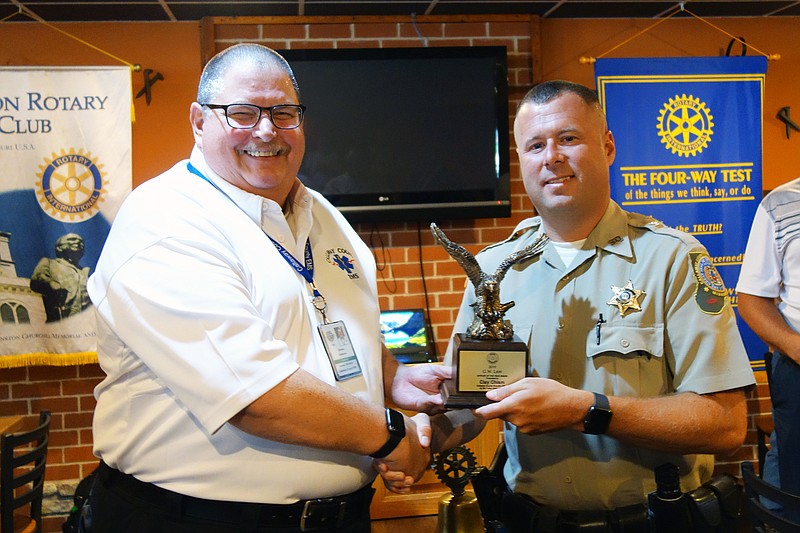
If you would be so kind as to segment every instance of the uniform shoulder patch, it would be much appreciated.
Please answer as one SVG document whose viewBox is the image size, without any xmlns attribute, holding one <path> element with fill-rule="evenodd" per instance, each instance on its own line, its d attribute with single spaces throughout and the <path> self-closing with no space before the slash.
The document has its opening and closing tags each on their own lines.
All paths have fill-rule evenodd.
<svg viewBox="0 0 800 533">
<path fill-rule="evenodd" d="M 721 277 L 708 254 L 705 252 L 689 252 L 693 273 L 696 279 L 695 298 L 695 302 L 702 311 L 707 314 L 720 314 L 724 308 L 727 301 L 727 292 Z"/>
</svg>

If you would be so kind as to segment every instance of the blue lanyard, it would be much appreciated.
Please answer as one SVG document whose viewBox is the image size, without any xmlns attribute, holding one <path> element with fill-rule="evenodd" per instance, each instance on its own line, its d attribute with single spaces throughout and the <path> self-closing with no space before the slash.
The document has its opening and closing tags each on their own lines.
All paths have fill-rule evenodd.
<svg viewBox="0 0 800 533">
<path fill-rule="evenodd" d="M 316 287 L 313 280 L 314 264 L 310 242 L 307 238 L 304 249 L 304 264 L 299 262 L 288 250 L 275 240 L 261 228 L 264 233 L 269 239 L 287 263 L 307 281 L 311 288 L 313 296 L 312 300 L 312 304 L 320 313 L 323 319 L 324 325 L 329 323 L 326 313 L 327 307 L 325 299 Z M 187 162 L 187 169 L 192 173 L 199 177 L 211 185 L 238 207 L 235 201 L 216 184 L 212 181 L 189 162 Z"/>
</svg>

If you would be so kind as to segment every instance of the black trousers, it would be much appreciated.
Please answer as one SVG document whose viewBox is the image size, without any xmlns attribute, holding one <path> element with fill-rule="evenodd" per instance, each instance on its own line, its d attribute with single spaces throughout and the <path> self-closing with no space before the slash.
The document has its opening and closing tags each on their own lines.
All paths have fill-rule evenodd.
<svg viewBox="0 0 800 533">
<path fill-rule="evenodd" d="M 526 496 L 510 492 L 503 495 L 501 506 L 502 521 L 507 533 L 648 533 L 649 529 L 647 514 L 647 508 L 643 505 L 636 505 L 608 511 L 562 511 L 539 505 Z M 686 531 L 674 533 L 692 533 Z"/>
<path fill-rule="evenodd" d="M 89 533 L 298 533 L 308 531 L 335 533 L 370 533 L 369 507 L 374 491 L 370 485 L 350 495 L 331 499 L 311 500 L 290 505 L 277 505 L 214 501 L 189 497 L 146 483 L 112 469 L 102 463 L 92 489 L 88 503 L 91 515 Z"/>
</svg>

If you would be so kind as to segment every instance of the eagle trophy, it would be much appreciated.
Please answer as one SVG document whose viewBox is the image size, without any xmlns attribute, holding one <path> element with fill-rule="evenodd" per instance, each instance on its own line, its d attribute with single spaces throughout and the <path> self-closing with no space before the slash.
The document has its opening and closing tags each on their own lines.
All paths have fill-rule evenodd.
<svg viewBox="0 0 800 533">
<path fill-rule="evenodd" d="M 549 239 L 544 233 L 539 234 L 533 243 L 511 254 L 500 263 L 493 274 L 483 272 L 478 262 L 472 254 L 462 246 L 449 240 L 444 233 L 435 223 L 431 223 L 431 229 L 434 238 L 462 267 L 475 290 L 476 301 L 471 305 L 476 315 L 465 333 L 468 337 L 487 340 L 510 340 L 513 336 L 513 329 L 510 323 L 504 319 L 505 312 L 516 304 L 513 300 L 502 304 L 500 298 L 500 283 L 508 270 L 515 264 L 540 253 Z"/>
</svg>

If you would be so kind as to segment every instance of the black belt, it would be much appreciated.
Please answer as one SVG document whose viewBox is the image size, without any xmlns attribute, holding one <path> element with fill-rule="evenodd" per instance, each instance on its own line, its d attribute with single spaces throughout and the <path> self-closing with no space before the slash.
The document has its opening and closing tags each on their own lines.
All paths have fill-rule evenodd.
<svg viewBox="0 0 800 533">
<path fill-rule="evenodd" d="M 154 507 L 166 513 L 235 525 L 249 524 L 259 526 L 298 528 L 302 531 L 321 531 L 333 529 L 369 515 L 369 510 L 374 490 L 370 484 L 355 492 L 342 496 L 305 500 L 286 505 L 210 500 L 184 495 L 139 480 L 132 476 L 121 472 L 101 462 L 97 478 L 108 488 L 116 488 L 140 499 L 145 500 Z"/>
<path fill-rule="evenodd" d="M 566 511 L 540 505 L 524 495 L 516 493 L 506 493 L 502 500 L 502 521 L 509 533 L 648 533 L 647 507 L 643 504 L 623 507 L 611 510 L 583 511 Z"/>
</svg>

